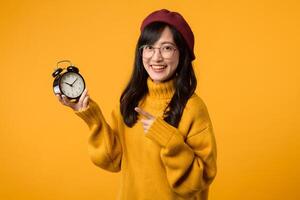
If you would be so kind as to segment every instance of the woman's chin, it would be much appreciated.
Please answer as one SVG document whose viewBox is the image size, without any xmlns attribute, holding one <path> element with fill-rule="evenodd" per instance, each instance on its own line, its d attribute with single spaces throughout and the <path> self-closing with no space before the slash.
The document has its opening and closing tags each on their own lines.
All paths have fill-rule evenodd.
<svg viewBox="0 0 300 200">
<path fill-rule="evenodd" d="M 165 81 L 167 78 L 166 76 L 150 76 L 150 78 L 151 78 L 153 82 L 157 83 Z"/>
</svg>

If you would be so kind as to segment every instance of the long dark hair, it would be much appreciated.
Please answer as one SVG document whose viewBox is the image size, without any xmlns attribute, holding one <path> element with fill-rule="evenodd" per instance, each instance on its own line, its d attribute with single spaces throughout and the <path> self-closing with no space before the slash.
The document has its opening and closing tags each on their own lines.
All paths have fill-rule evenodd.
<svg viewBox="0 0 300 200">
<path fill-rule="evenodd" d="M 164 111 L 164 120 L 171 125 L 177 128 L 179 123 L 185 106 L 188 100 L 193 94 L 196 88 L 197 82 L 191 62 L 191 56 L 187 44 L 179 32 L 172 26 L 162 22 L 154 22 L 145 27 L 138 40 L 136 47 L 135 53 L 134 68 L 129 82 L 123 92 L 120 98 L 120 109 L 125 123 L 128 127 L 132 127 L 136 123 L 138 114 L 134 109 L 142 99 L 148 92 L 147 81 L 148 75 L 143 65 L 142 58 L 142 53 L 140 49 L 141 46 L 146 44 L 151 45 L 155 43 L 160 37 L 162 32 L 167 25 L 170 28 L 173 35 L 174 42 L 179 50 L 179 61 L 177 69 L 172 78 L 176 77 L 174 83 L 175 92 L 170 102 Z"/>
</svg>

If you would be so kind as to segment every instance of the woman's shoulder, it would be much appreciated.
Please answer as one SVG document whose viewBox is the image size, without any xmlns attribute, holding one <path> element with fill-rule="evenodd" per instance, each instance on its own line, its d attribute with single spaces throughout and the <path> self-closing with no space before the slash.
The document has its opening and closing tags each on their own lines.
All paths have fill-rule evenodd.
<svg viewBox="0 0 300 200">
<path fill-rule="evenodd" d="M 113 114 L 119 117 L 121 116 L 121 112 L 120 103 L 119 101 L 115 102 L 114 102 L 112 110 L 112 114 Z"/>
<path fill-rule="evenodd" d="M 195 93 L 189 98 L 189 99 L 185 107 L 184 112 L 185 116 L 189 116 L 187 117 L 190 118 L 194 121 L 194 120 L 199 121 L 197 120 L 204 121 L 209 121 L 209 115 L 207 107 L 203 99 Z"/>
<path fill-rule="evenodd" d="M 199 131 L 203 130 L 211 123 L 207 108 L 205 103 L 203 99 L 195 93 L 189 98 L 189 99 L 184 109 L 180 124 L 180 128 L 182 131 L 190 136 L 191 136 L 200 132 Z M 187 137 L 187 136 L 188 135 L 184 136 Z"/>
<path fill-rule="evenodd" d="M 202 110 L 207 110 L 207 109 L 206 105 L 204 101 L 200 96 L 195 93 L 189 98 L 188 102 L 187 100 L 186 109 L 188 109 L 195 112 L 204 111 Z"/>
</svg>

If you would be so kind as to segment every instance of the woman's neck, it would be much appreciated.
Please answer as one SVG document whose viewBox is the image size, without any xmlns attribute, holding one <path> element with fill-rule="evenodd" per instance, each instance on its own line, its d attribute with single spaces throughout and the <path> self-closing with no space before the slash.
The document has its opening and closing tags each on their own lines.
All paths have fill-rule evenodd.
<svg viewBox="0 0 300 200">
<path fill-rule="evenodd" d="M 148 91 L 149 89 L 149 94 L 148 94 L 150 98 L 163 99 L 171 99 L 174 94 L 175 90 L 174 83 L 175 80 L 173 79 L 167 80 L 169 81 L 155 83 L 150 77 L 148 77 L 147 81 Z"/>
</svg>

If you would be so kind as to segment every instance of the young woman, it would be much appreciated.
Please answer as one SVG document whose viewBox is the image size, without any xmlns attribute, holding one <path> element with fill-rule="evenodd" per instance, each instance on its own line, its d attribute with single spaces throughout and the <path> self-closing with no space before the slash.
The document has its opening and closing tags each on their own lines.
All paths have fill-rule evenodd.
<svg viewBox="0 0 300 200">
<path fill-rule="evenodd" d="M 78 102 L 73 104 L 64 96 L 57 95 L 60 102 L 64 105 L 71 107 L 89 126 L 91 133 L 89 141 L 89 150 L 92 161 L 101 168 L 114 172 L 122 171 L 122 181 L 119 199 L 134 200 L 148 199 L 153 200 L 177 200 L 181 199 L 206 200 L 208 196 L 209 187 L 216 175 L 216 145 L 212 125 L 205 103 L 194 93 L 196 86 L 196 79 L 191 62 L 195 59 L 193 50 L 194 46 L 194 38 L 193 33 L 188 24 L 180 14 L 163 9 L 154 12 L 147 16 L 142 23 L 140 36 L 136 47 L 133 73 L 127 86 L 120 97 L 120 102 L 112 112 L 112 123 L 108 124 L 103 116 L 99 107 L 89 96 L 86 89 Z"/>
</svg>

